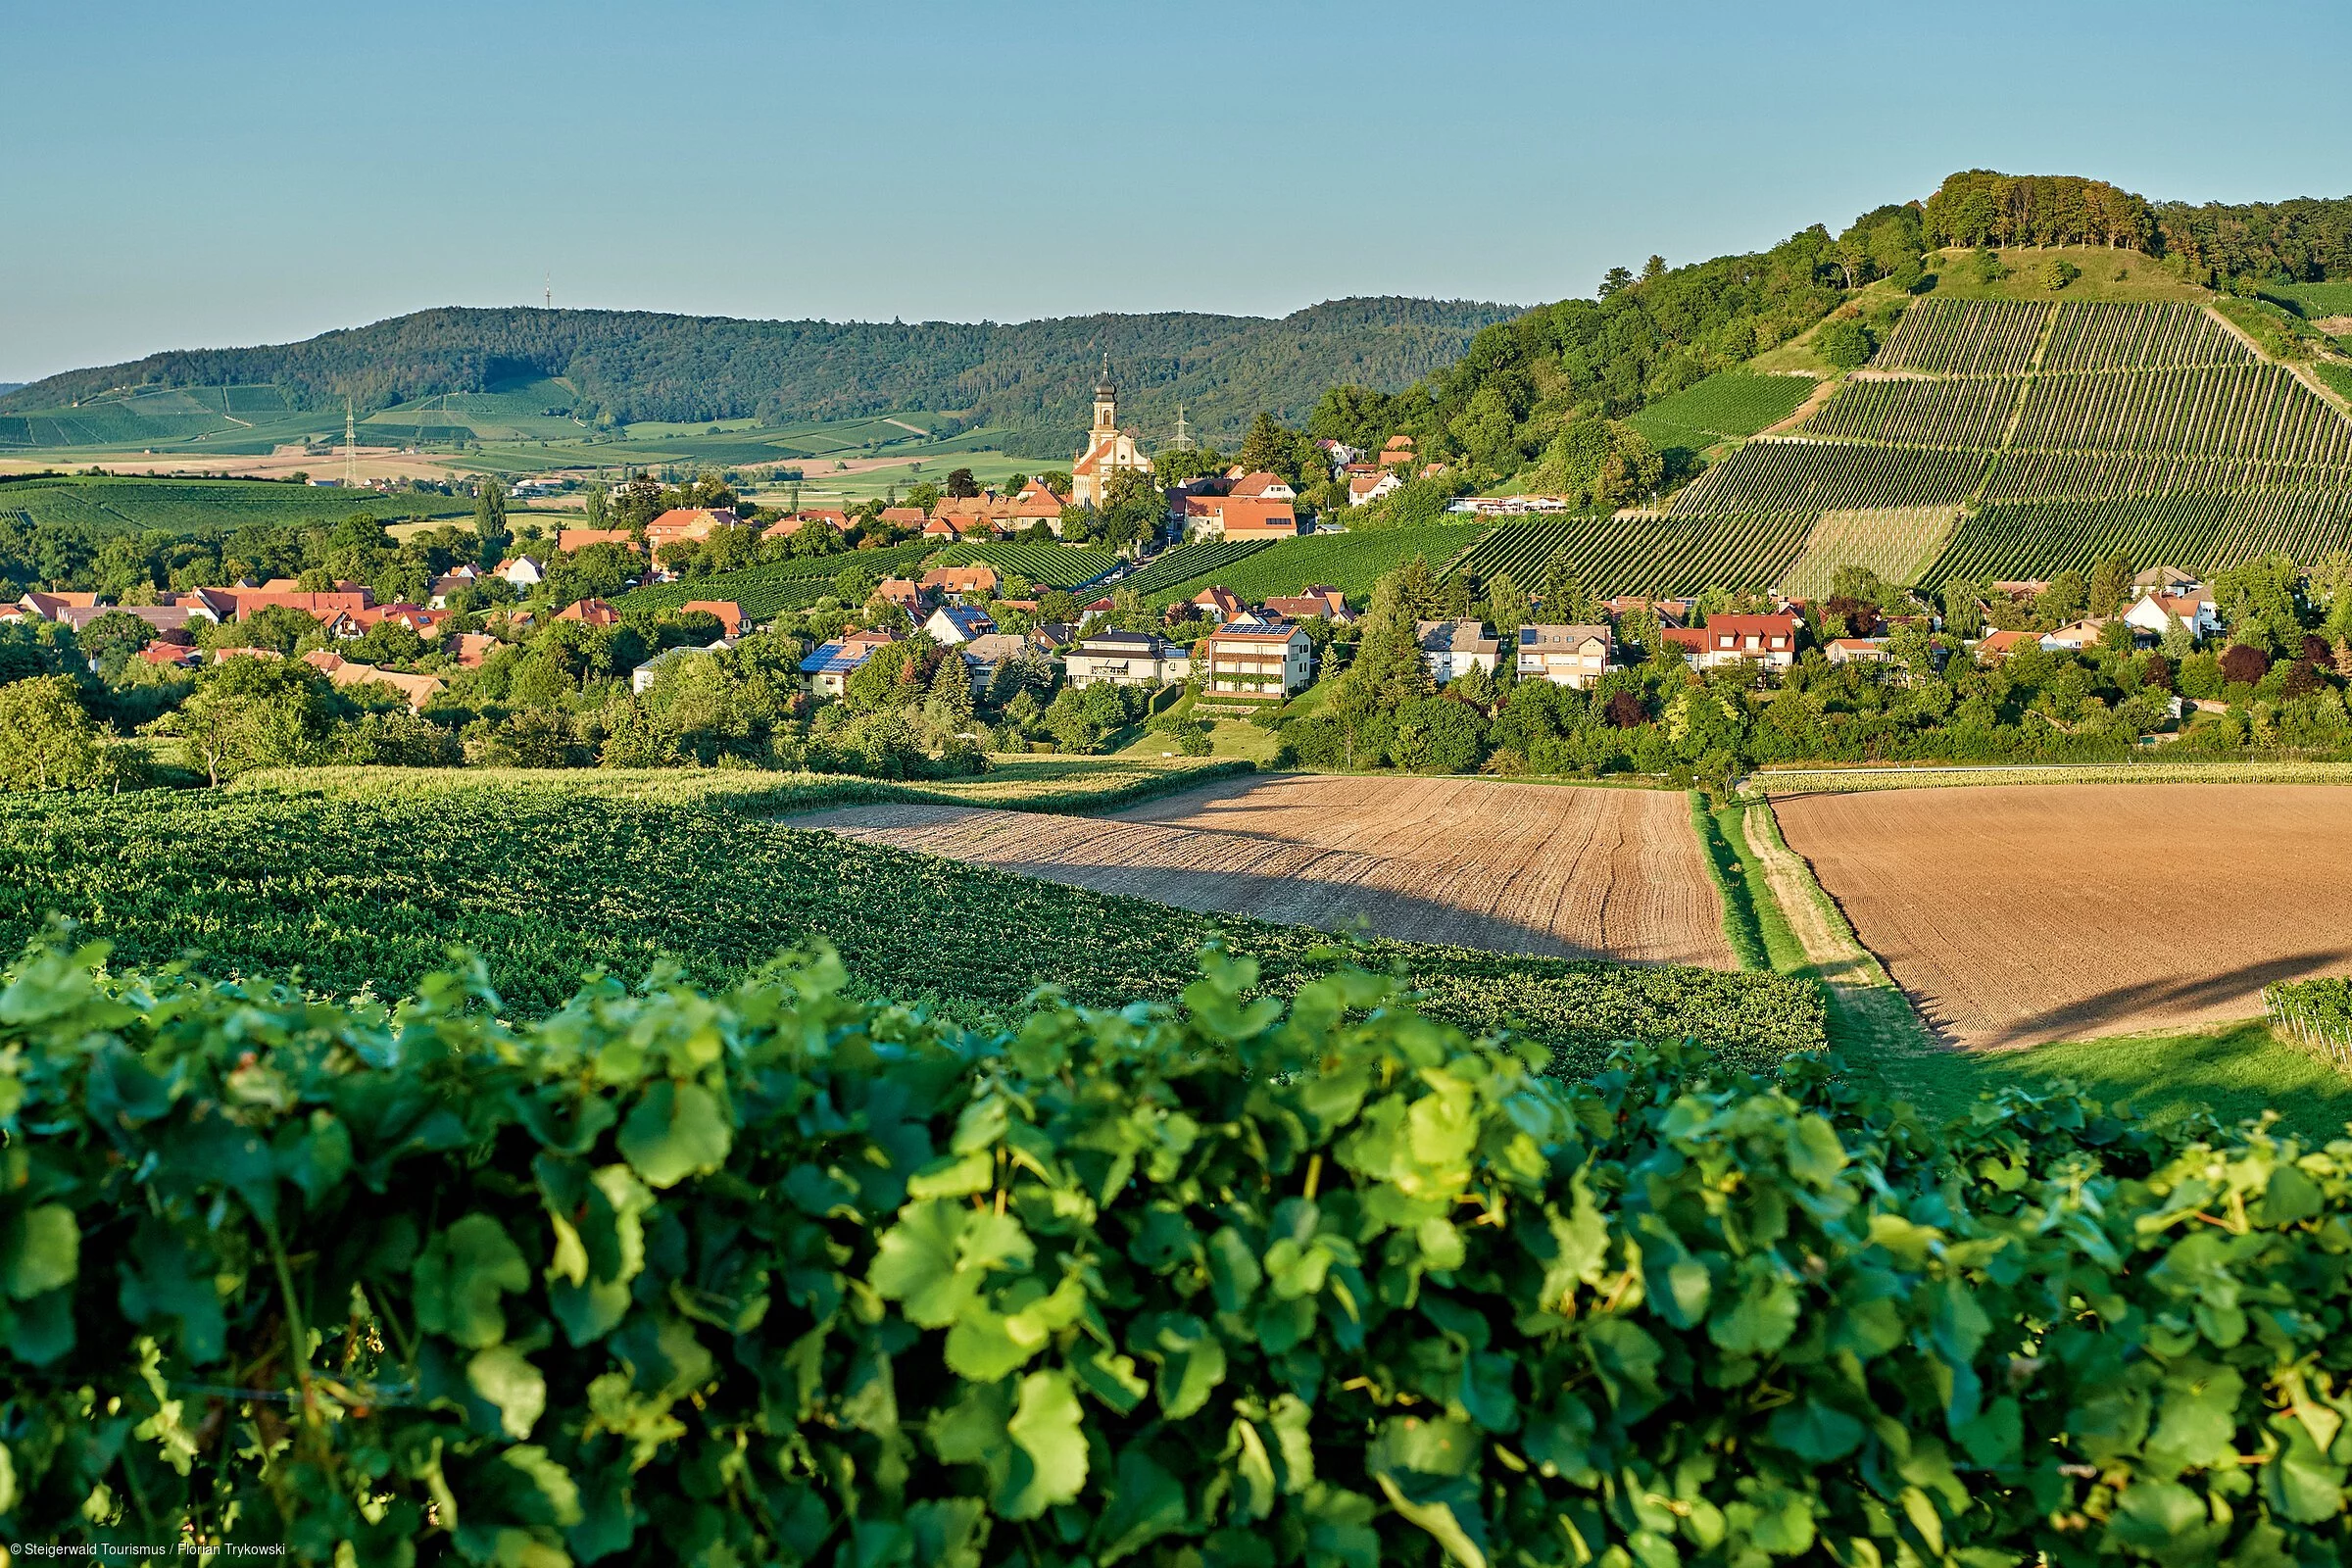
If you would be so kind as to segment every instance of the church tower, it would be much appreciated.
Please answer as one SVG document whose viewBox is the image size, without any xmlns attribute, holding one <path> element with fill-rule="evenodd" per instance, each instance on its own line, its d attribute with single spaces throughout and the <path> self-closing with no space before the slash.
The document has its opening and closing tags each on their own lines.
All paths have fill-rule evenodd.
<svg viewBox="0 0 2352 1568">
<path fill-rule="evenodd" d="M 1110 476 L 1120 469 L 1148 470 L 1149 465 L 1138 448 L 1134 437 L 1118 427 L 1116 396 L 1106 353 L 1094 390 L 1093 418 L 1085 451 L 1078 455 L 1072 466 L 1073 501 L 1083 505 L 1101 506 L 1107 499 Z"/>
<path fill-rule="evenodd" d="M 1111 433 L 1117 429 L 1115 388 L 1111 380 L 1107 355 L 1105 353 L 1101 372 L 1094 390 L 1094 412 L 1093 430 L 1098 436 Z"/>
</svg>

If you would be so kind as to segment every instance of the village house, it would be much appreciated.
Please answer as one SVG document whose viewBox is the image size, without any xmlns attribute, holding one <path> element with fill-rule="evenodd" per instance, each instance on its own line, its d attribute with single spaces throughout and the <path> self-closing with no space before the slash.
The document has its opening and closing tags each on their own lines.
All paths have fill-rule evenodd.
<svg viewBox="0 0 2352 1568">
<path fill-rule="evenodd" d="M 1323 619 L 1335 625 L 1352 624 L 1356 617 L 1347 605 L 1345 597 L 1340 589 L 1327 585 L 1307 585 L 1298 596 L 1272 596 L 1265 601 L 1264 608 L 1272 615 L 1291 620 Z"/>
<path fill-rule="evenodd" d="M 1891 662 L 1887 639 L 1872 637 L 1844 637 L 1830 640 L 1825 647 L 1825 656 L 1829 663 L 1838 665 L 1855 663 Z"/>
<path fill-rule="evenodd" d="M 500 645 L 498 638 L 486 633 L 462 633 L 454 640 L 452 655 L 458 665 L 466 668 L 479 668 Z"/>
<path fill-rule="evenodd" d="M 1213 585 L 1194 597 L 1189 604 L 1205 612 L 1207 618 L 1220 623 L 1228 622 L 1244 611 L 1242 600 L 1230 590 L 1218 585 Z"/>
<path fill-rule="evenodd" d="M 2047 650 L 2077 652 L 2098 645 L 2108 620 L 2104 617 L 2092 617 L 2072 622 L 2040 637 L 2040 645 Z"/>
<path fill-rule="evenodd" d="M 527 554 L 512 558 L 497 568 L 496 575 L 518 589 L 526 590 L 544 582 L 546 575 L 545 566 L 539 558 Z"/>
<path fill-rule="evenodd" d="M 1974 658 L 1983 662 L 1998 662 L 2023 643 L 2039 643 L 2039 634 L 2029 631 L 2004 630 L 1987 633 L 1973 645 Z"/>
<path fill-rule="evenodd" d="M 1500 642 L 1482 621 L 1462 620 L 1417 622 L 1416 635 L 1425 664 L 1436 681 L 1443 685 L 1476 667 L 1492 675 L 1496 671 L 1500 657 Z"/>
<path fill-rule="evenodd" d="M 1028 656 L 1036 646 L 1028 635 L 992 632 L 974 638 L 959 648 L 976 694 L 985 691 L 1001 666 Z"/>
<path fill-rule="evenodd" d="M 707 658 L 726 650 L 728 643 L 722 638 L 704 647 L 680 646 L 665 650 L 642 662 L 631 674 L 632 693 L 643 695 L 663 672 L 687 659 Z"/>
<path fill-rule="evenodd" d="M 1612 629 L 1604 624 L 1522 625 L 1517 638 L 1517 672 L 1520 679 L 1543 679 L 1576 689 L 1588 689 L 1596 684 L 1611 665 L 1614 650 Z"/>
<path fill-rule="evenodd" d="M 2191 635 L 2200 639 L 2217 635 L 2221 629 L 2218 606 L 2210 591 L 2193 585 L 2177 592 L 2154 591 L 2137 598 L 2124 611 L 2123 617 L 2137 633 L 2156 638 L 2162 638 L 2172 617 L 2177 617 Z"/>
<path fill-rule="evenodd" d="M 1190 672 L 1190 658 L 1155 635 L 1123 630 L 1105 630 L 1083 637 L 1068 648 L 1064 658 L 1068 685 L 1081 689 L 1098 683 L 1156 687 L 1187 678 Z"/>
<path fill-rule="evenodd" d="M 1414 437 L 1399 433 L 1389 438 L 1377 460 L 1381 467 L 1409 469 L 1417 464 Z"/>
<path fill-rule="evenodd" d="M 959 604 L 950 604 L 935 610 L 923 624 L 923 631 L 943 647 L 959 645 L 996 631 L 996 622 L 979 609 Z"/>
<path fill-rule="evenodd" d="M 903 578 L 888 578 L 881 582 L 872 596 L 898 606 L 913 617 L 920 615 L 926 599 L 925 591 L 915 580 Z"/>
<path fill-rule="evenodd" d="M 1312 676 L 1312 642 L 1302 627 L 1251 620 L 1233 623 L 1203 637 L 1195 645 L 1194 660 L 1203 667 L 1203 691 L 1245 699 L 1279 700 L 1305 688 Z"/>
<path fill-rule="evenodd" d="M 802 660 L 799 670 L 807 689 L 814 696 L 838 698 L 843 694 L 847 679 L 880 648 L 897 639 L 886 631 L 860 630 L 821 645 Z"/>
<path fill-rule="evenodd" d="M 2132 597 L 2135 599 L 2152 594 L 2174 594 L 2200 586 L 2198 580 L 2192 574 L 2173 566 L 2159 565 L 2142 570 L 2134 576 L 2131 585 Z"/>
<path fill-rule="evenodd" d="M 1718 614 L 1706 617 L 1703 652 L 1697 662 L 1702 668 L 1752 662 L 1783 670 L 1794 664 L 1799 617 L 1792 613 L 1763 614 Z"/>
<path fill-rule="evenodd" d="M 1249 500 L 1278 500 L 1295 502 L 1298 493 L 1287 481 L 1271 471 L 1257 470 L 1243 474 L 1234 480 L 1229 494 L 1234 498 Z"/>
<path fill-rule="evenodd" d="M 1403 482 L 1394 469 L 1379 469 L 1370 471 L 1354 471 L 1348 475 L 1348 501 L 1351 508 L 1370 504 L 1400 488 Z"/>
<path fill-rule="evenodd" d="M 1150 466 L 1138 449 L 1133 435 L 1119 427 L 1116 416 L 1116 395 L 1106 356 L 1094 394 L 1094 416 L 1086 448 L 1072 464 L 1072 499 L 1076 504 L 1100 507 L 1107 501 L 1111 476 L 1121 469 L 1149 471 Z"/>
<path fill-rule="evenodd" d="M 378 666 L 347 661 L 330 651 L 316 650 L 304 656 L 304 662 L 324 674 L 330 683 L 341 690 L 372 684 L 384 685 L 399 693 L 407 702 L 413 711 L 419 711 L 444 689 L 442 681 L 435 676 L 385 669 Z"/>
<path fill-rule="evenodd" d="M 1291 500 L 1274 497 L 1244 497 L 1237 495 L 1204 495 L 1185 498 L 1184 507 L 1185 531 L 1189 536 L 1236 539 L 1277 539 L 1298 537 L 1303 530 Z"/>
<path fill-rule="evenodd" d="M 699 612 L 712 614 L 721 624 L 723 635 L 730 639 L 741 637 L 749 625 L 749 621 L 738 601 L 688 600 L 680 608 L 683 613 Z"/>
<path fill-rule="evenodd" d="M 657 553 L 663 547 L 671 544 L 706 540 L 720 529 L 740 526 L 742 520 L 732 509 L 692 508 L 666 510 L 647 523 L 645 531 L 647 547 Z"/>
<path fill-rule="evenodd" d="M 994 568 L 983 562 L 966 565 L 939 567 L 924 574 L 918 583 L 922 589 L 939 592 L 957 602 L 994 595 L 1000 584 L 1000 576 Z"/>
<path fill-rule="evenodd" d="M 621 618 L 620 612 L 612 605 L 600 599 L 590 598 L 574 602 L 557 612 L 555 619 L 574 621 L 593 627 L 607 627 L 617 625 Z"/>
</svg>

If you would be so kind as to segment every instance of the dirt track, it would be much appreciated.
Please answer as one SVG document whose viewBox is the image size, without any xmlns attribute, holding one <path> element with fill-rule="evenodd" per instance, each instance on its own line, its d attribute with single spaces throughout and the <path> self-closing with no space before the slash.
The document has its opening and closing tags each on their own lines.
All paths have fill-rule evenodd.
<svg viewBox="0 0 2352 1568">
<path fill-rule="evenodd" d="M 1715 890 L 1681 793 L 1508 784 L 1481 780 L 1292 776 L 1233 781 L 1167 798 L 1106 817 L 1085 818 L 951 807 L 873 805 L 804 814 L 795 824 L 1202 911 L 1236 912 L 1332 930 L 1362 920 L 1378 935 L 1514 953 L 1733 967 Z"/>
<path fill-rule="evenodd" d="M 1784 834 L 1933 1026 L 1959 1046 L 2004 1047 L 2192 1026 L 2259 1014 L 2264 984 L 2352 969 L 2352 787 L 2289 785 L 2132 784 L 1921 789 L 1794 799 L 1777 804 Z"/>
</svg>

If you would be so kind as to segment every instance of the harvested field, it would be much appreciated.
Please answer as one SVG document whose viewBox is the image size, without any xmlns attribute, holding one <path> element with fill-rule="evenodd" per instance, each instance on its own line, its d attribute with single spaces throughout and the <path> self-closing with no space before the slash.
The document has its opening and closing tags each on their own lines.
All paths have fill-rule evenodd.
<svg viewBox="0 0 2352 1568">
<path fill-rule="evenodd" d="M 1958 1046 L 1995 1048 L 2180 1028 L 2259 1015 L 2264 985 L 2352 968 L 2352 787 L 2319 785 L 2074 784 L 1906 790 L 1780 800 L 1775 808 L 1785 835 L 1936 1030 Z"/>
<path fill-rule="evenodd" d="M 1459 779 L 1290 776 L 1239 780 L 1187 792 L 1100 818 L 881 803 L 832 809 L 793 819 L 856 838 L 1201 911 L 1234 912 L 1333 930 L 1362 921 L 1377 935 L 1511 953 L 1733 968 L 1717 895 L 1681 793 L 1514 784 Z"/>
</svg>

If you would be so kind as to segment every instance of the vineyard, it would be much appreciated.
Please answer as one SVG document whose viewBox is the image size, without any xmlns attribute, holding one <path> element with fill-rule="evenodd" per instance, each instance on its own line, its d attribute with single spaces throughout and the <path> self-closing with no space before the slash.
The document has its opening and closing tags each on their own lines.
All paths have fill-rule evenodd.
<svg viewBox="0 0 2352 1568">
<path fill-rule="evenodd" d="M 2088 570 L 2099 561 L 2120 551 L 2134 562 L 2167 564 L 2203 574 L 2274 550 L 2307 563 L 2334 549 L 2352 549 L 2352 493 L 2241 492 L 2232 494 L 2185 494 L 1991 505 L 1962 522 L 1946 551 L 1921 578 L 1921 586 L 1934 593 L 1947 580 L 2020 580 L 2048 577 L 2063 569 Z"/>
<path fill-rule="evenodd" d="M 44 476 L 0 483 L 0 515 L 20 512 L 27 524 L 65 527 L 100 535 L 163 531 L 184 536 L 224 534 L 249 525 L 297 526 L 334 522 L 361 511 L 388 520 L 412 516 L 471 518 L 473 503 L 468 497 L 411 492 L 388 495 L 273 481 Z"/>
<path fill-rule="evenodd" d="M 1990 450 L 1999 446 L 2008 422 L 2018 406 L 2019 386 L 2007 378 L 1851 378 L 1803 426 L 1805 435 L 1914 446 L 1950 446 Z"/>
<path fill-rule="evenodd" d="M 2352 485 L 2352 469 L 2312 467 L 2240 459 L 2130 454 L 2092 451 L 2061 452 L 2012 451 L 2002 457 L 1984 489 L 1984 500 L 2091 500 L 2183 492 L 2278 489 L 2291 488 L 2314 494 L 2341 492 Z"/>
<path fill-rule="evenodd" d="M 2287 370 L 2268 364 L 2218 368 L 2158 370 L 2132 374 L 2038 375 L 2030 386 L 2013 444 L 2026 449 L 2093 449 L 2246 458 L 2325 465 L 2352 463 L 2352 425 Z"/>
<path fill-rule="evenodd" d="M 2188 304 L 2072 303 L 2061 306 L 2039 368 L 2059 372 L 2208 366 L 2250 366 L 2258 362 L 2244 342 L 2200 307 Z"/>
<path fill-rule="evenodd" d="M 919 541 L 881 550 L 849 552 L 813 557 L 800 557 L 738 571 L 676 582 L 650 584 L 623 595 L 615 603 L 623 612 L 672 610 L 691 600 L 735 601 L 753 619 L 764 619 L 788 610 L 805 609 L 833 592 L 833 581 L 846 570 L 860 569 L 877 580 L 913 571 L 937 548 L 928 542 Z"/>
<path fill-rule="evenodd" d="M 1828 595 L 1838 567 L 1852 565 L 1870 567 L 1884 582 L 1910 583 L 1919 580 L 1943 551 L 1962 515 L 1957 506 L 1898 511 L 1831 511 L 1823 514 L 1806 538 L 1803 552 L 1779 583 L 1780 592 L 1808 601 Z"/>
<path fill-rule="evenodd" d="M 1930 297 L 1912 304 L 1871 363 L 1874 368 L 1960 375 L 2014 375 L 2030 369 L 2052 309 L 2042 304 L 1951 300 Z"/>
<path fill-rule="evenodd" d="M 1648 514 L 1500 523 L 1459 562 L 1456 570 L 1485 582 L 1505 573 L 1524 589 L 1538 590 L 1546 579 L 1549 563 L 1558 556 L 1571 576 L 1597 595 L 1642 594 L 1656 596 L 1692 595 L 1710 588 L 1764 589 L 1778 582 L 1803 549 L 1811 523 L 1809 515 L 1710 516 L 1693 520 Z"/>
<path fill-rule="evenodd" d="M 277 388 L 265 384 L 175 389 L 146 388 L 85 402 L 78 406 L 0 416 L 0 447 L 139 446 L 203 443 L 220 452 L 249 439 L 258 428 L 278 429 L 296 416 Z M 302 416 L 318 433 L 326 433 L 331 422 L 324 415 Z"/>
<path fill-rule="evenodd" d="M 1676 518 L 1771 513 L 1817 513 L 1824 510 L 1903 509 L 1963 503 L 1978 488 L 1988 461 L 1983 452 L 1905 448 L 1786 439 L 1753 441 L 1708 470 L 1678 497 L 1671 509 Z"/>
<path fill-rule="evenodd" d="M 1677 447 L 1701 450 L 1724 439 L 1749 436 L 1791 416 L 1817 384 L 1807 376 L 1758 374 L 1726 370 L 1653 404 L 1631 416 L 1628 422 L 1660 450 Z"/>
<path fill-rule="evenodd" d="M 1017 574 L 1040 588 L 1072 588 L 1094 581 L 1117 566 L 1119 558 L 1106 552 L 1050 544 L 996 542 L 964 542 L 948 546 L 927 564 L 931 566 L 948 566 L 986 563 L 1004 574 Z"/>
<path fill-rule="evenodd" d="M 1435 570 L 1441 571 L 1493 525 L 1482 521 L 1321 535 L 1276 542 L 1242 559 L 1158 589 L 1146 596 L 1155 606 L 1190 598 L 1213 582 L 1227 587 L 1248 602 L 1258 603 L 1268 597 L 1294 595 L 1312 583 L 1335 586 L 1358 605 L 1368 600 L 1380 577 L 1419 556 Z"/>
<path fill-rule="evenodd" d="M 1122 591 L 1134 591 L 1148 598 L 1170 588 L 1191 583 L 1271 546 L 1275 541 L 1216 538 L 1186 545 L 1162 553 L 1137 570 L 1118 580 L 1115 586 Z"/>
</svg>

